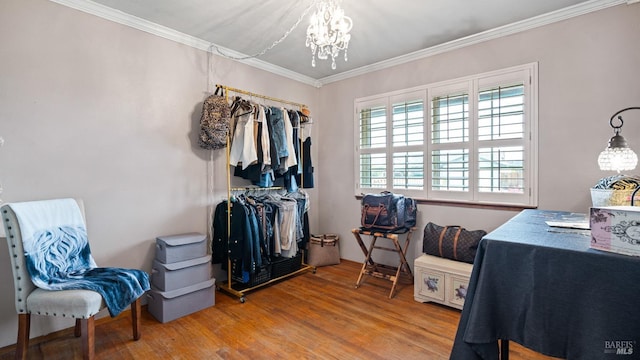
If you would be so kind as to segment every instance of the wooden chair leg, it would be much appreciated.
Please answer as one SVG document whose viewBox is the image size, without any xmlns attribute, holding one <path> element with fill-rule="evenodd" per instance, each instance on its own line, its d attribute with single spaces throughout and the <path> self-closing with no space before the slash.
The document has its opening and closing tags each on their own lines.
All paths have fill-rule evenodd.
<svg viewBox="0 0 640 360">
<path fill-rule="evenodd" d="M 138 297 L 131 305 L 132 326 L 133 330 L 133 339 L 137 341 L 141 336 L 141 301 Z"/>
<path fill-rule="evenodd" d="M 74 336 L 76 337 L 80 337 L 82 333 L 81 332 L 81 319 L 76 319 L 74 331 Z"/>
<path fill-rule="evenodd" d="M 87 319 L 81 319 L 80 322 L 81 329 L 83 360 L 93 360 L 95 357 L 95 353 L 94 349 L 95 343 L 95 318 L 96 317 L 92 316 Z"/>
<path fill-rule="evenodd" d="M 16 349 L 15 359 L 19 359 L 23 360 L 27 358 L 26 357 L 28 347 L 30 330 L 30 314 L 26 313 L 19 313 L 18 316 L 18 336 L 17 340 Z"/>
</svg>

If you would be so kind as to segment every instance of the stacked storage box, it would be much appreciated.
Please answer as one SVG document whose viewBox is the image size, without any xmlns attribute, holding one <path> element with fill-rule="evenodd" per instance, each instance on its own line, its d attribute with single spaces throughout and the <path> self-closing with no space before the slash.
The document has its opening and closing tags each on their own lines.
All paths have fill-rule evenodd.
<svg viewBox="0 0 640 360">
<path fill-rule="evenodd" d="M 156 238 L 156 255 L 153 265 L 151 276 L 151 289 L 148 293 L 148 311 L 158 320 L 163 323 L 198 311 L 214 305 L 215 299 L 214 285 L 215 281 L 211 276 L 211 257 L 207 255 L 206 236 L 198 233 L 189 233 L 177 235 L 165 236 Z"/>
</svg>

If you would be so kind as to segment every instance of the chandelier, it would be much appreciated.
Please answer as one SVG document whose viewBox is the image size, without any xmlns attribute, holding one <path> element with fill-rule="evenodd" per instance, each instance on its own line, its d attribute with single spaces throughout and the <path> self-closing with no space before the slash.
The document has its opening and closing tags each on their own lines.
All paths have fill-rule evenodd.
<svg viewBox="0 0 640 360">
<path fill-rule="evenodd" d="M 331 68 L 335 71 L 336 67 L 335 58 L 338 56 L 340 51 L 344 49 L 344 58 L 347 62 L 347 50 L 351 35 L 349 33 L 352 27 L 352 22 L 351 18 L 344 15 L 344 10 L 338 6 L 338 0 L 329 0 L 318 3 L 317 10 L 311 17 L 310 24 L 307 30 L 306 47 L 310 47 L 312 52 L 312 66 L 316 67 L 316 54 L 319 59 L 326 60 L 330 55 L 332 60 Z"/>
</svg>

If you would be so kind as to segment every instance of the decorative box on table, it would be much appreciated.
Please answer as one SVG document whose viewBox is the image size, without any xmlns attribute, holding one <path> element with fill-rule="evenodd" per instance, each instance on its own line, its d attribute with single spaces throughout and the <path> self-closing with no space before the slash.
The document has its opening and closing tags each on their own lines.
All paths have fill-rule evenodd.
<svg viewBox="0 0 640 360">
<path fill-rule="evenodd" d="M 591 239 L 590 247 L 596 249 L 634 256 L 640 256 L 640 207 L 624 206 L 611 206 L 609 207 L 592 207 L 590 211 L 590 217 Z"/>
</svg>

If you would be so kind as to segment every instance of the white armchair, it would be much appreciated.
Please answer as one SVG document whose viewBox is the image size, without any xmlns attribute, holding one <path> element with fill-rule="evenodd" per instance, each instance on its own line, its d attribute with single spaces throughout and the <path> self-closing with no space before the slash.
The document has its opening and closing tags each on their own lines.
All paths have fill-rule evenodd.
<svg viewBox="0 0 640 360">
<path fill-rule="evenodd" d="M 106 306 L 105 302 L 101 294 L 95 291 L 79 289 L 69 290 L 45 290 L 34 285 L 28 270 L 23 243 L 24 239 L 19 219 L 9 203 L 0 208 L 0 211 L 6 234 L 14 280 L 16 310 L 18 314 L 18 332 L 15 359 L 25 359 L 29 342 L 30 322 L 30 314 L 64 317 L 75 319 L 75 337 L 82 337 L 82 351 L 84 359 L 93 359 L 95 354 L 94 347 L 94 335 L 95 315 Z M 137 340 L 141 337 L 140 326 L 140 298 L 138 297 L 131 305 L 131 312 L 133 328 L 133 339 Z M 76 200 L 82 214 L 82 219 L 86 224 L 83 204 L 81 200 Z"/>
</svg>

